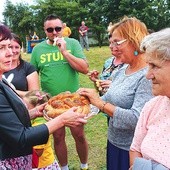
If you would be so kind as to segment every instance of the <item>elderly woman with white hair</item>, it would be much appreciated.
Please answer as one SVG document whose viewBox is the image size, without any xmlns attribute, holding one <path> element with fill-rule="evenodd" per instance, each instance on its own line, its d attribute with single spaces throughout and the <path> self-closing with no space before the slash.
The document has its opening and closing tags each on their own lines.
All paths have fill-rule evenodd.
<svg viewBox="0 0 170 170">
<path fill-rule="evenodd" d="M 166 170 L 170 169 L 170 160 L 169 162 L 170 154 L 170 94 L 170 28 L 166 28 L 158 32 L 153 33 L 145 37 L 141 45 L 141 49 L 145 50 L 146 56 L 146 60 L 149 66 L 149 68 L 146 77 L 152 81 L 152 91 L 155 97 L 145 104 L 138 121 L 136 128 L 134 137 L 130 149 L 130 159 L 131 169 L 136 170 Z"/>
</svg>

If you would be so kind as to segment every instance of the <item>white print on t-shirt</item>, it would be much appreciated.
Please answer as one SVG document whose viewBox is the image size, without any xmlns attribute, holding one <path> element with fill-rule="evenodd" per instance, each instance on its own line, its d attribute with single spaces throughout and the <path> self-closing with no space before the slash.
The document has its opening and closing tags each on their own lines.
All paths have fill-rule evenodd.
<svg viewBox="0 0 170 170">
<path fill-rule="evenodd" d="M 11 87 L 12 88 L 15 90 L 16 90 L 15 86 L 11 83 L 14 77 L 14 73 L 12 73 L 7 77 L 6 78 L 4 74 L 2 77 L 3 78 L 8 82 L 8 83 Z"/>
</svg>

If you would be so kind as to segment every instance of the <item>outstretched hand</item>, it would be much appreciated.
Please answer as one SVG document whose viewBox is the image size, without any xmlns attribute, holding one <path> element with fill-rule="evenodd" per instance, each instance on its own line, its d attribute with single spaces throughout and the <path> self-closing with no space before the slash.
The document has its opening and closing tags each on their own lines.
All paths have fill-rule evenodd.
<svg viewBox="0 0 170 170">
<path fill-rule="evenodd" d="M 36 108 L 37 114 L 36 112 L 37 117 L 39 117 L 43 116 L 43 111 L 47 103 L 43 103 L 45 104 L 42 104 L 38 106 L 36 106 Z"/>
<path fill-rule="evenodd" d="M 90 80 L 94 82 L 96 82 L 96 81 L 98 78 L 99 72 L 96 70 L 91 70 L 93 71 L 89 71 L 87 75 L 88 75 Z"/>
<path fill-rule="evenodd" d="M 77 111 L 77 107 L 74 107 L 70 109 L 61 115 L 59 116 L 62 116 L 63 122 L 65 126 L 69 126 L 73 127 L 85 124 L 87 123 L 87 120 L 85 119 L 85 115 L 84 115 L 80 113 L 76 112 Z"/>
<path fill-rule="evenodd" d="M 80 88 L 77 92 L 81 95 L 87 96 L 90 101 L 90 103 L 94 105 L 95 106 L 99 106 L 97 105 L 103 101 L 101 100 L 99 95 L 97 91 L 95 89 L 85 88 Z"/>
<path fill-rule="evenodd" d="M 77 107 L 72 107 L 72 108 L 68 110 L 62 114 L 56 117 L 45 123 L 47 126 L 49 131 L 49 135 L 50 134 L 54 133 L 57 129 L 59 129 L 64 126 L 74 127 L 86 124 L 87 122 L 86 118 L 85 120 L 85 115 L 82 114 L 77 112 Z"/>
</svg>

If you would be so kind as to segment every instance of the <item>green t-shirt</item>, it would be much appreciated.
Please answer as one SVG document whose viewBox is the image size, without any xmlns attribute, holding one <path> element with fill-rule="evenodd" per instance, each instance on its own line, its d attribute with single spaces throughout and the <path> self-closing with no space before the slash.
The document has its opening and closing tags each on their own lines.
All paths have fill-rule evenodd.
<svg viewBox="0 0 170 170">
<path fill-rule="evenodd" d="M 46 43 L 48 42 L 44 41 L 35 46 L 33 49 L 31 59 L 31 64 L 33 64 L 36 68 L 39 73 L 40 77 L 40 81 L 42 90 L 43 91 L 47 92 L 53 96 L 65 91 L 75 92 L 79 87 L 79 79 L 78 72 L 74 69 L 72 68 L 68 62 L 59 51 L 58 47 L 51 45 L 50 45 Z M 71 54 L 78 58 L 85 58 L 85 56 L 80 45 L 78 41 L 72 38 L 65 38 L 67 49 Z"/>
</svg>

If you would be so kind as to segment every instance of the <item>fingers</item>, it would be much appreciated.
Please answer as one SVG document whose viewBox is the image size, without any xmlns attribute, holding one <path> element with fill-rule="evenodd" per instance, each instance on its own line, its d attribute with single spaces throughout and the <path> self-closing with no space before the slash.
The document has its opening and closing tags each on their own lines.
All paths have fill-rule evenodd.
<svg viewBox="0 0 170 170">
<path fill-rule="evenodd" d="M 81 96 L 81 93 L 85 91 L 85 88 L 79 88 L 76 92 L 80 94 Z"/>
<path fill-rule="evenodd" d="M 47 115 L 47 114 L 45 110 L 43 110 L 43 116 L 46 121 L 49 121 L 53 119 L 51 118 Z"/>
<path fill-rule="evenodd" d="M 59 38 L 57 37 L 55 37 L 54 40 L 53 46 L 56 46 L 57 44 L 57 42 Z"/>
<path fill-rule="evenodd" d="M 89 71 L 87 74 L 92 81 L 96 81 L 96 79 L 98 79 L 99 72 L 96 70 L 92 70 L 94 71 Z"/>
<path fill-rule="evenodd" d="M 44 109 L 47 103 L 43 103 L 45 104 L 42 104 L 38 106 L 36 106 L 36 107 L 38 111 L 39 112 L 43 112 Z"/>
<path fill-rule="evenodd" d="M 72 123 L 68 123 L 67 125 L 64 126 L 73 127 L 82 126 L 86 123 L 78 122 L 74 123 L 76 122 Z"/>
<path fill-rule="evenodd" d="M 83 95 L 89 98 L 89 99 L 91 103 L 91 100 L 97 97 L 98 97 L 98 93 L 97 93 L 96 89 L 84 88 L 82 88 L 77 91 L 80 95 Z"/>
<path fill-rule="evenodd" d="M 86 124 L 87 122 L 87 121 L 83 115 L 83 118 L 79 118 L 78 121 L 82 124 Z"/>
<path fill-rule="evenodd" d="M 54 40 L 53 46 L 58 46 L 60 48 L 63 46 L 65 46 L 66 42 L 62 37 L 55 37 Z"/>
<path fill-rule="evenodd" d="M 100 73 L 96 70 L 91 70 L 93 71 L 90 71 L 86 74 L 90 75 L 93 74 L 98 75 Z"/>
<path fill-rule="evenodd" d="M 103 87 L 101 88 L 109 87 L 112 81 L 110 80 L 100 80 L 100 82 L 99 82 L 101 87 Z"/>
<path fill-rule="evenodd" d="M 87 120 L 85 119 L 85 115 L 78 112 L 77 111 L 78 107 L 71 107 L 73 108 L 69 109 L 69 113 L 70 111 L 69 116 L 72 114 L 73 115 L 69 118 L 68 122 L 70 120 L 71 122 L 75 122 L 72 124 L 80 124 L 78 123 L 83 124 L 87 123 Z"/>
<path fill-rule="evenodd" d="M 80 88 L 76 91 L 80 94 L 82 92 L 88 92 L 88 91 L 93 89 L 88 88 Z"/>
<path fill-rule="evenodd" d="M 89 119 L 94 116 L 92 113 L 90 113 L 84 117 L 86 120 Z"/>
<path fill-rule="evenodd" d="M 84 116 L 84 114 L 83 117 L 80 117 L 80 115 L 82 116 L 80 113 L 79 115 L 78 113 L 78 117 L 74 118 L 72 118 L 72 119 L 67 121 L 66 123 L 65 121 L 65 126 L 75 127 L 78 126 L 82 126 L 87 123 L 87 121 Z"/>
</svg>

